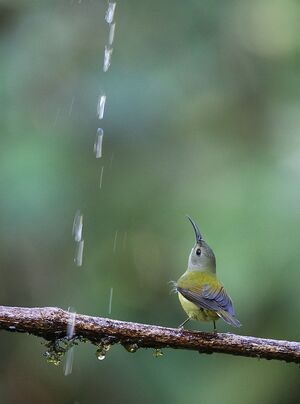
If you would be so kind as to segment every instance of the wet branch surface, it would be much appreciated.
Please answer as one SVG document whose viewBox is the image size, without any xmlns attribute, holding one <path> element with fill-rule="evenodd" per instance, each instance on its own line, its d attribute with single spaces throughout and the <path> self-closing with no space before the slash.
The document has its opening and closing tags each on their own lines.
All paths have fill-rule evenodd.
<svg viewBox="0 0 300 404">
<path fill-rule="evenodd" d="M 73 338 L 87 340 L 96 345 L 107 344 L 113 345 L 119 343 L 132 353 L 139 348 L 151 348 L 155 349 L 168 348 L 193 350 L 202 353 L 222 353 L 248 357 L 280 360 L 288 362 L 300 363 L 300 342 L 295 342 L 236 335 L 227 333 L 212 333 L 191 331 L 116 320 L 105 318 L 76 314 Z M 47 307 L 43 308 L 31 308 L 0 306 L 0 330 L 15 332 L 28 333 L 43 338 L 48 341 L 54 341 L 67 337 L 67 330 L 73 314 L 58 308 Z"/>
</svg>

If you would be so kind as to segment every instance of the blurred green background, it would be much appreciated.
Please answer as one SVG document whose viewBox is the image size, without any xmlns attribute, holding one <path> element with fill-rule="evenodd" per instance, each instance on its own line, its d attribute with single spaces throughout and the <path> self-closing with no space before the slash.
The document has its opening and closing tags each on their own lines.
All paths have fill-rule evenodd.
<svg viewBox="0 0 300 404">
<path fill-rule="evenodd" d="M 107 3 L 100 0 L 46 1 L 2 0 L 0 6 L 1 145 L 0 150 L 1 205 L 0 226 L 1 275 L 0 292 L 2 305 L 74 307 L 78 313 L 107 316 L 110 291 L 113 287 L 112 318 L 176 327 L 186 318 L 168 282 L 177 279 L 185 269 L 195 235 L 184 214 L 191 214 L 217 255 L 219 277 L 234 300 L 238 318 L 243 324 L 241 334 L 299 341 L 300 127 L 300 6 L 297 0 L 159 1 L 144 2 L 137 0 L 118 2 L 115 15 L 116 29 L 111 68 L 103 74 L 103 52 L 108 40 L 108 26 L 104 19 Z M 104 361 L 97 361 L 94 346 L 82 343 L 76 348 L 72 375 L 65 377 L 62 368 L 48 364 L 42 354 L 46 349 L 37 338 L 1 332 L 0 403 L 183 403 L 299 403 L 299 369 L 296 365 L 220 355 L 200 355 L 194 352 L 165 350 L 162 358 L 154 358 L 151 349 L 129 354 L 120 346 L 114 346 Z M 84 216 L 84 255 L 82 268 L 73 263 L 75 246 L 71 232 L 74 215 L 79 209 Z M 98 125 L 104 128 L 103 157 L 97 160 L 92 150 Z M 97 99 L 102 90 L 107 96 L 104 119 L 99 123 L 96 113 Z M 211 330 L 211 324 L 191 323 L 195 329 Z M 218 331 L 236 332 L 220 320 Z M 99 184 L 102 167 L 103 173 L 101 190 Z"/>
</svg>

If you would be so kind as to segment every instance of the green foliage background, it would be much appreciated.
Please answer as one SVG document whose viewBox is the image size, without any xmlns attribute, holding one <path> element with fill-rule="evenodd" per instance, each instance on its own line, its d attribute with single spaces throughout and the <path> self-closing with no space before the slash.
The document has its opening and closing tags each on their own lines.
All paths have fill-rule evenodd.
<svg viewBox="0 0 300 404">
<path fill-rule="evenodd" d="M 108 38 L 108 27 L 104 19 L 107 3 L 99 0 L 47 1 L 2 0 L 0 6 L 1 97 L 0 146 L 1 210 L 0 221 L 1 305 L 74 307 L 80 313 L 107 316 L 110 287 L 114 288 L 111 317 L 119 319 L 176 326 L 185 318 L 176 296 L 169 293 L 169 280 L 176 280 L 185 269 L 188 255 L 194 239 L 192 228 L 185 218 L 186 212 L 193 216 L 217 256 L 219 276 L 233 298 L 243 334 L 289 340 L 299 339 L 300 117 L 300 85 L 299 4 L 296 0 L 160 1 L 119 1 L 116 10 L 116 32 L 111 67 L 107 73 L 102 72 L 104 46 Z M 130 354 L 121 347 L 114 347 L 103 362 L 96 360 L 94 347 L 84 343 L 76 348 L 73 373 L 65 378 L 62 367 L 50 366 L 42 356 L 44 349 L 37 338 L 1 332 L 0 394 L 2 403 L 220 403 L 294 403 L 299 395 L 299 369 L 296 365 L 219 355 L 206 356 L 191 352 L 168 350 L 162 358 L 155 359 L 149 349 Z M 71 233 L 74 214 L 79 208 L 84 215 L 84 266 L 78 269 L 73 262 L 75 245 Z M 103 126 L 105 133 L 102 160 L 95 160 L 93 145 L 97 126 L 96 105 L 101 89 L 106 92 L 107 100 Z M 235 331 L 219 321 L 218 330 L 225 332 Z M 194 328 L 211 330 L 211 325 L 193 323 Z M 103 167 L 103 184 L 99 190 L 99 177 Z M 118 230 L 115 253 L 112 247 Z"/>
</svg>

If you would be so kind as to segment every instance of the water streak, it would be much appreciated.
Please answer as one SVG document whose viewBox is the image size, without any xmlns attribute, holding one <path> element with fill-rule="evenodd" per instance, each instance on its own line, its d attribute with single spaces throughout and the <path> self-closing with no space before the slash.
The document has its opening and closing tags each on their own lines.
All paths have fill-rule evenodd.
<svg viewBox="0 0 300 404">
<path fill-rule="evenodd" d="M 113 22 L 116 5 L 116 2 L 110 2 L 109 1 L 107 10 L 106 12 L 105 19 L 108 24 L 111 24 Z"/>
<path fill-rule="evenodd" d="M 85 240 L 81 240 L 81 241 L 77 243 L 75 256 L 74 260 L 76 265 L 78 266 L 82 266 L 83 257 L 84 241 Z"/>
<path fill-rule="evenodd" d="M 67 376 L 71 374 L 72 373 L 74 358 L 74 346 L 67 351 L 66 356 L 65 364 L 64 369 L 64 375 Z"/>
<path fill-rule="evenodd" d="M 96 134 L 96 139 L 94 145 L 94 151 L 96 155 L 96 158 L 101 158 L 102 156 L 102 145 L 104 132 L 102 128 L 98 128 Z"/>
<path fill-rule="evenodd" d="M 113 45 L 112 44 L 114 40 L 115 30 L 116 23 L 111 23 L 113 24 L 110 24 L 109 36 L 108 41 L 109 45 Z"/>
<path fill-rule="evenodd" d="M 82 238 L 83 222 L 83 216 L 80 211 L 77 211 L 74 218 L 72 230 L 72 233 L 76 242 L 80 242 Z"/>
<path fill-rule="evenodd" d="M 111 62 L 111 58 L 113 50 L 114 49 L 110 46 L 105 46 L 104 56 L 103 71 L 106 72 L 107 72 L 110 66 Z"/>
<path fill-rule="evenodd" d="M 104 110 L 106 101 L 106 96 L 105 94 L 101 94 L 98 99 L 97 108 L 97 113 L 99 120 L 103 119 L 104 114 Z"/>
<path fill-rule="evenodd" d="M 99 184 L 99 188 L 100 190 L 102 186 L 103 176 L 104 166 L 102 166 L 101 168 L 100 177 Z"/>
<path fill-rule="evenodd" d="M 70 339 L 74 336 L 75 326 L 76 316 L 76 312 L 74 311 L 69 307 L 68 311 L 70 312 L 70 316 L 68 321 L 67 330 L 67 335 L 68 339 Z"/>
<path fill-rule="evenodd" d="M 112 305 L 113 293 L 113 289 L 111 286 L 110 290 L 109 305 L 108 310 L 108 314 L 111 315 L 112 309 Z"/>
</svg>

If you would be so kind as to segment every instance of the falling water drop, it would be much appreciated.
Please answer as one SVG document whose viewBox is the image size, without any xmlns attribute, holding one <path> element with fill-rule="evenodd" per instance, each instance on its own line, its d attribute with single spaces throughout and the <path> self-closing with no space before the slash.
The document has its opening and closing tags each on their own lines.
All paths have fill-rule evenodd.
<svg viewBox="0 0 300 404">
<path fill-rule="evenodd" d="M 111 315 L 112 309 L 112 305 L 113 293 L 113 289 L 111 286 L 110 291 L 109 302 L 108 313 L 110 315 Z"/>
<path fill-rule="evenodd" d="M 70 314 L 68 321 L 67 328 L 67 335 L 68 339 L 70 339 L 74 336 L 75 328 L 76 317 L 76 313 L 73 309 L 69 307 L 68 310 L 68 311 Z"/>
<path fill-rule="evenodd" d="M 105 46 L 104 55 L 103 71 L 105 72 L 109 69 L 111 62 L 111 58 L 113 50 L 114 49 L 110 46 Z"/>
<path fill-rule="evenodd" d="M 80 211 L 77 211 L 74 218 L 72 230 L 72 233 L 76 242 L 80 242 L 82 238 L 83 220 L 83 216 Z"/>
<path fill-rule="evenodd" d="M 72 347 L 67 351 L 66 356 L 64 370 L 64 375 L 67 376 L 71 374 L 72 373 L 74 358 L 74 347 Z"/>
<path fill-rule="evenodd" d="M 113 45 L 112 44 L 114 40 L 115 30 L 116 23 L 111 23 L 113 24 L 110 24 L 109 36 L 108 41 L 109 45 Z"/>
<path fill-rule="evenodd" d="M 99 183 L 99 187 L 101 190 L 103 177 L 104 166 L 101 167 L 100 178 Z"/>
<path fill-rule="evenodd" d="M 67 337 L 69 340 L 73 338 L 75 331 L 76 312 L 70 307 L 69 306 L 68 311 L 70 314 L 68 321 L 67 328 Z M 74 347 L 72 347 L 67 351 L 66 356 L 64 368 L 64 375 L 66 376 L 72 373 L 73 364 L 74 360 Z"/>
<path fill-rule="evenodd" d="M 81 240 L 81 241 L 77 243 L 76 249 L 75 256 L 74 260 L 76 265 L 78 266 L 82 266 L 83 257 L 84 241 L 85 240 Z"/>
<path fill-rule="evenodd" d="M 94 145 L 94 151 L 96 155 L 96 158 L 101 158 L 102 156 L 102 145 L 104 132 L 102 128 L 98 128 L 96 133 L 96 137 Z"/>
<path fill-rule="evenodd" d="M 104 110 L 106 101 L 106 96 L 105 94 L 101 94 L 98 99 L 97 108 L 97 113 L 99 120 L 103 119 L 104 114 Z"/>
<path fill-rule="evenodd" d="M 105 19 L 108 24 L 111 24 L 113 22 L 116 5 L 116 2 L 110 2 L 109 1 L 107 10 L 106 12 Z"/>
</svg>

